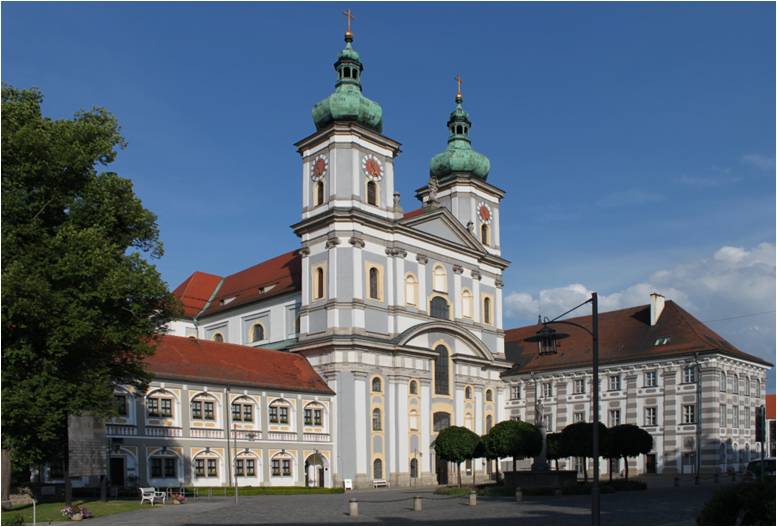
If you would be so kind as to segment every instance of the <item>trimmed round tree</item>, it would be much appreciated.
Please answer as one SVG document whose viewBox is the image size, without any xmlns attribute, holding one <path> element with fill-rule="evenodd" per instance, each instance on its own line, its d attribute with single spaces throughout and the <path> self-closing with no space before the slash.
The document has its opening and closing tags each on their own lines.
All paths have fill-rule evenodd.
<svg viewBox="0 0 777 527">
<path fill-rule="evenodd" d="M 611 428 L 609 431 L 611 446 L 611 451 L 617 453 L 618 456 L 623 457 L 625 465 L 625 478 L 628 479 L 628 457 L 635 457 L 642 454 L 647 454 L 653 449 L 653 438 L 651 434 L 638 426 L 631 424 L 622 424 Z"/>
<path fill-rule="evenodd" d="M 542 450 L 542 436 L 540 431 L 532 424 L 520 421 L 509 420 L 498 423 L 490 430 L 486 437 L 486 448 L 498 457 L 513 457 L 513 470 L 516 471 L 516 460 L 539 455 Z"/>
<path fill-rule="evenodd" d="M 554 433 L 546 434 L 546 458 L 549 460 L 555 461 L 555 467 L 558 472 L 559 469 L 558 461 L 560 458 L 567 457 L 562 448 L 561 433 L 558 432 Z"/>
<path fill-rule="evenodd" d="M 567 456 L 578 457 L 584 458 L 583 464 L 584 472 L 584 480 L 587 481 L 587 468 L 586 459 L 593 457 L 593 423 L 579 422 L 568 425 L 561 431 L 561 443 L 562 449 Z M 608 449 L 606 444 L 608 436 L 606 426 L 599 422 L 599 443 L 600 457 Z"/>
<path fill-rule="evenodd" d="M 461 479 L 460 464 L 465 461 L 473 458 L 480 442 L 480 437 L 475 433 L 465 427 L 451 426 L 440 431 L 434 443 L 435 452 L 444 460 L 455 463 L 457 468 L 457 472 L 458 486 L 461 487 Z"/>
</svg>

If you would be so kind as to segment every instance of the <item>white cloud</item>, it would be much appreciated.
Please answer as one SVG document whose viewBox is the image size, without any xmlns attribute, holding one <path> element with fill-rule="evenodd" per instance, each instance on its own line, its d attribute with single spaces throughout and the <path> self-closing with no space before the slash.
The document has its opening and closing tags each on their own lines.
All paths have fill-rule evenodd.
<svg viewBox="0 0 777 527">
<path fill-rule="evenodd" d="M 600 291 L 600 310 L 605 311 L 649 303 L 649 292 L 656 291 L 675 301 L 703 321 L 711 321 L 710 326 L 746 352 L 774 361 L 775 322 L 775 246 L 769 242 L 750 248 L 723 246 L 709 257 L 676 265 L 654 272 L 644 281 L 608 294 Z M 590 289 L 583 284 L 575 283 L 563 287 L 541 290 L 535 295 L 525 292 L 512 292 L 504 298 L 508 317 L 523 321 L 534 321 L 538 315 L 554 317 L 590 297 Z M 764 315 L 730 319 L 736 316 L 770 312 Z M 573 315 L 584 315 L 587 311 L 581 310 Z"/>
<path fill-rule="evenodd" d="M 775 171 L 775 158 L 758 154 L 747 154 L 742 157 L 742 162 L 746 164 L 765 171 Z"/>
</svg>

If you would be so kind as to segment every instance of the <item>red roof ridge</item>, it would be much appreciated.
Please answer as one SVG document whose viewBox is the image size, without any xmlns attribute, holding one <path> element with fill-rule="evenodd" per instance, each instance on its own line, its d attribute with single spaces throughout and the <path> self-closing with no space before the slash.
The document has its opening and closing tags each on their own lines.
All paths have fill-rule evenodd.
<svg viewBox="0 0 777 527">
<path fill-rule="evenodd" d="M 636 312 L 649 307 L 649 304 L 642 304 L 644 305 L 635 306 L 600 312 L 599 314 L 600 320 L 603 316 L 608 318 L 614 315 L 620 314 L 622 312 L 632 311 Z M 506 328 L 505 333 L 521 331 L 527 328 L 542 325 L 539 323 L 525 325 L 507 329 Z M 591 313 L 586 315 L 581 315 L 569 318 L 563 318 L 559 321 L 575 321 L 579 322 L 584 319 L 592 319 Z"/>
</svg>

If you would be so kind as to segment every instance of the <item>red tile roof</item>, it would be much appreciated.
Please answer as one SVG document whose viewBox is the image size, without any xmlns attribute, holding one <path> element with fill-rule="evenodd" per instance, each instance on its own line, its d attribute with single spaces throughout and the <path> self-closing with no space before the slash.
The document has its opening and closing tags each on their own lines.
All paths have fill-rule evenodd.
<svg viewBox="0 0 777 527">
<path fill-rule="evenodd" d="M 185 307 L 190 306 L 185 312 L 186 316 L 202 318 L 253 302 L 301 290 L 301 257 L 296 249 L 255 265 L 251 267 L 223 278 L 219 278 L 220 286 L 210 304 L 206 306 L 206 302 L 215 287 L 211 288 L 204 302 L 196 301 L 182 293 L 189 291 L 187 285 L 195 276 L 202 275 L 209 277 L 216 277 L 202 273 L 195 273 L 175 290 L 173 294 L 183 301 Z M 199 278 L 195 282 L 199 285 L 203 280 Z M 207 289 L 199 286 L 198 291 Z M 198 298 L 203 295 L 201 291 Z M 199 309 L 194 310 L 199 305 Z"/>
<path fill-rule="evenodd" d="M 775 419 L 775 394 L 767 394 L 765 398 L 766 419 L 773 420 Z"/>
<path fill-rule="evenodd" d="M 767 361 L 741 351 L 672 301 L 666 301 L 664 309 L 655 326 L 650 326 L 650 305 L 645 305 L 599 314 L 600 346 L 600 364 L 610 364 L 700 353 L 718 352 L 748 361 L 771 366 Z M 507 330 L 505 336 L 506 358 L 515 364 L 505 375 L 590 366 L 592 358 L 591 349 L 591 336 L 582 329 L 563 324 L 554 325 L 554 329 L 569 334 L 568 338 L 558 341 L 558 353 L 539 355 L 537 343 L 525 343 L 524 339 L 535 334 L 542 327 L 538 324 Z M 591 316 L 566 319 L 591 329 Z M 668 344 L 655 345 L 658 338 L 670 337 Z"/>
<path fill-rule="evenodd" d="M 184 315 L 189 318 L 196 316 L 202 309 L 220 282 L 222 278 L 216 275 L 200 272 L 195 272 L 190 276 L 173 291 L 173 295 L 180 300 L 183 305 L 184 311 Z"/>
<path fill-rule="evenodd" d="M 422 207 L 407 212 L 403 214 L 403 219 L 406 219 L 418 216 L 422 214 L 426 209 Z"/>
<path fill-rule="evenodd" d="M 304 356 L 298 354 L 192 338 L 167 335 L 160 335 L 157 340 L 156 352 L 146 360 L 146 368 L 155 378 L 205 383 L 211 383 L 288 391 L 327 394 L 335 394 L 313 369 Z"/>
</svg>

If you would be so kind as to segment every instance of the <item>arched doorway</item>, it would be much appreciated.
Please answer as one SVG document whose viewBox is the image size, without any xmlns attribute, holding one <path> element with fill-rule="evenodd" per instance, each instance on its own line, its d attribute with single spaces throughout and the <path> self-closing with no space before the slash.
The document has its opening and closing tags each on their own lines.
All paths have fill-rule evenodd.
<svg viewBox="0 0 777 527">
<path fill-rule="evenodd" d="M 305 462 L 305 487 L 324 487 L 326 482 L 325 479 L 326 459 L 320 454 L 316 453 L 308 457 Z"/>
</svg>

